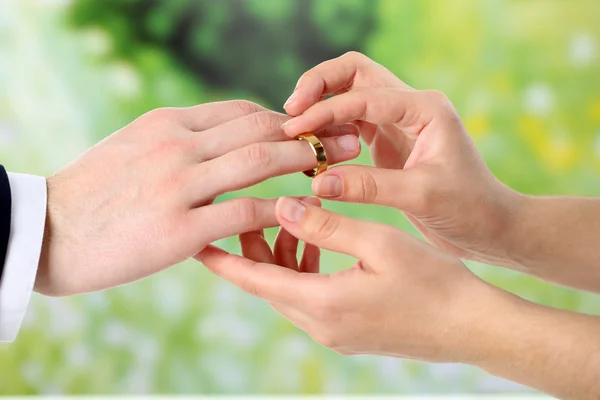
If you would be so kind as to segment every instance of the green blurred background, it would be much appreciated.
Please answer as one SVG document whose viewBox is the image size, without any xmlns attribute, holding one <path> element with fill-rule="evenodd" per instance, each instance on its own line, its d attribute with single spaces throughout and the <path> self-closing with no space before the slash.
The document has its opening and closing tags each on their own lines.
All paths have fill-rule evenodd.
<svg viewBox="0 0 600 400">
<path fill-rule="evenodd" d="M 418 89 L 435 88 L 445 92 L 454 103 L 493 172 L 511 187 L 532 194 L 600 195 L 600 4 L 595 0 L 474 1 L 410 0 L 1 0 L 0 9 L 0 158 L 8 170 L 44 175 L 53 173 L 88 147 L 150 109 L 165 106 L 186 106 L 215 100 L 245 98 L 279 110 L 302 72 L 320 62 L 351 50 L 363 51 Z M 16 343 L 0 348 L 0 394 L 152 394 L 201 393 L 206 394 L 335 393 L 339 394 L 528 392 L 525 388 L 462 365 L 428 365 L 417 362 L 373 357 L 343 357 L 320 347 L 263 303 L 212 276 L 201 266 L 190 261 L 138 283 L 104 292 L 67 299 L 50 299 L 35 295 Z M 596 296 L 556 287 L 493 266 L 469 265 L 485 279 L 522 296 L 547 305 L 600 314 L 600 301 Z M 244 192 L 265 197 L 310 193 L 310 181 L 298 174 L 269 181 Z M 395 224 L 416 234 L 399 213 L 384 208 L 326 203 L 327 207 L 349 215 Z M 327 272 L 346 268 L 350 259 L 326 252 L 323 263 Z M 235 238 L 221 243 L 231 251 L 239 251 Z M 366 151 L 359 162 L 369 163 Z"/>
</svg>

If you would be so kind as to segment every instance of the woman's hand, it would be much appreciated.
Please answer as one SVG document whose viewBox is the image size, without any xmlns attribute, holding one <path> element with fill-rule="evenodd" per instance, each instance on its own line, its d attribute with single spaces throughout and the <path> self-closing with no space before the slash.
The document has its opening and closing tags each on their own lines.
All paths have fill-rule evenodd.
<svg viewBox="0 0 600 400">
<path fill-rule="evenodd" d="M 284 124 L 284 131 L 292 137 L 300 133 L 353 122 L 359 127 L 361 136 L 368 145 L 376 168 L 346 165 L 331 169 L 317 177 L 313 184 L 313 192 L 320 197 L 335 200 L 386 205 L 404 211 L 409 219 L 432 243 L 458 257 L 506 265 L 511 263 L 512 235 L 523 200 L 521 196 L 500 183 L 490 172 L 481 158 L 452 105 L 444 95 L 435 91 L 421 91 L 410 88 L 383 67 L 363 55 L 354 52 L 316 66 L 301 77 L 295 90 L 285 106 L 286 112 L 295 117 Z M 321 101 L 327 94 L 336 96 Z"/>
<path fill-rule="evenodd" d="M 600 394 L 599 318 L 542 307 L 520 299 L 487 284 L 476 277 L 458 260 L 409 235 L 389 226 L 347 218 L 315 206 L 313 201 L 282 198 L 277 202 L 276 217 L 282 227 L 273 254 L 260 234 L 249 234 L 242 238 L 244 253 L 249 259 L 229 254 L 211 245 L 196 256 L 212 271 L 250 293 L 267 300 L 294 324 L 307 332 L 318 342 L 342 354 L 372 354 L 440 362 L 463 362 L 482 368 L 491 373 L 547 392 L 560 398 L 597 399 Z M 360 260 L 350 269 L 330 275 L 319 274 L 317 246 L 356 257 Z M 295 237 L 308 243 L 299 266 L 295 258 L 297 241 Z"/>
<path fill-rule="evenodd" d="M 209 104 L 183 109 L 159 109 L 146 114 L 92 148 L 73 163 L 48 179 L 48 210 L 46 230 L 35 290 L 46 295 L 67 295 L 103 289 L 137 280 L 193 256 L 213 241 L 245 232 L 277 225 L 274 213 L 275 200 L 243 198 L 212 204 L 216 196 L 253 185 L 274 176 L 296 172 L 315 167 L 315 158 L 306 142 L 288 140 L 279 127 L 289 118 L 244 100 Z M 360 152 L 356 129 L 348 126 L 340 129 L 327 130 L 323 141 L 331 164 L 357 157 Z"/>
<path fill-rule="evenodd" d="M 434 361 L 474 362 L 482 357 L 486 350 L 491 309 L 498 313 L 502 311 L 501 292 L 478 279 L 460 261 L 405 233 L 389 226 L 352 219 L 321 209 L 311 200 L 300 201 L 283 197 L 277 204 L 277 218 L 281 228 L 272 253 L 259 231 L 241 236 L 242 247 L 245 258 L 229 254 L 211 245 L 195 257 L 215 273 L 252 294 L 267 300 L 294 324 L 307 332 L 318 342 L 342 354 L 374 354 Z M 330 275 L 319 274 L 319 247 L 357 257 L 359 261 L 350 269 Z M 296 262 L 296 249 L 299 238 L 307 243 L 301 263 Z"/>
</svg>

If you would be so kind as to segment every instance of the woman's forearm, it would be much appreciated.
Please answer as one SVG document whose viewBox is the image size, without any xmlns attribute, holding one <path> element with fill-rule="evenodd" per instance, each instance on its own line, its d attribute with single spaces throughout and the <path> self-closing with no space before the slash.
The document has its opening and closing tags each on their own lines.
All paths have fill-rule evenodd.
<svg viewBox="0 0 600 400">
<path fill-rule="evenodd" d="M 534 197 L 524 196 L 522 200 L 522 206 L 516 216 L 513 229 L 507 236 L 506 254 L 508 258 L 505 265 L 549 281 L 572 287 L 596 292 L 600 292 L 600 199 L 565 197 Z"/>
<path fill-rule="evenodd" d="M 533 304 L 517 298 L 509 299 L 510 305 L 498 313 L 489 327 L 490 338 L 488 350 L 478 366 L 490 373 L 540 390 L 561 398 L 570 399 L 600 399 L 600 318 L 553 309 Z"/>
</svg>

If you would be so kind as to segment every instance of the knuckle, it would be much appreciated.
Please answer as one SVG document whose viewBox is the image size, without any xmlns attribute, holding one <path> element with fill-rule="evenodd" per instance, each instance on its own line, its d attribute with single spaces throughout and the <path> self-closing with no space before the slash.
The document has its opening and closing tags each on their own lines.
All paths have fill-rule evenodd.
<svg viewBox="0 0 600 400">
<path fill-rule="evenodd" d="M 436 90 L 425 90 L 424 93 L 429 102 L 436 107 L 445 112 L 449 115 L 454 116 L 456 113 L 453 105 L 447 96 L 443 92 Z"/>
<path fill-rule="evenodd" d="M 242 284 L 242 288 L 248 293 L 255 297 L 261 297 L 260 294 L 261 294 L 254 280 L 250 279 L 246 279 Z"/>
<path fill-rule="evenodd" d="M 332 238 L 336 233 L 338 229 L 339 225 L 339 219 L 335 215 L 330 213 L 326 213 L 319 221 L 313 224 L 314 225 L 307 230 L 311 231 L 311 235 L 318 240 L 326 240 Z"/>
<path fill-rule="evenodd" d="M 375 203 L 379 197 L 379 191 L 377 183 L 374 177 L 369 173 L 362 173 L 357 183 L 360 185 L 358 189 L 358 201 L 362 203 Z"/>
<path fill-rule="evenodd" d="M 247 146 L 246 151 L 246 157 L 248 162 L 251 167 L 256 168 L 265 169 L 270 166 L 272 160 L 272 156 L 271 151 L 268 145 L 264 143 L 257 143 Z"/>
<path fill-rule="evenodd" d="M 179 119 L 179 111 L 174 108 L 159 108 L 149 112 L 144 115 L 144 120 L 151 124 L 166 123 L 171 123 Z"/>
<path fill-rule="evenodd" d="M 257 216 L 257 206 L 255 201 L 251 198 L 241 198 L 237 200 L 237 209 L 235 213 L 235 218 L 240 221 L 252 221 L 256 220 Z"/>
<path fill-rule="evenodd" d="M 253 126 L 256 126 L 256 129 L 262 132 L 265 131 L 265 132 L 280 131 L 281 129 L 281 125 L 285 122 L 281 114 L 276 113 L 271 111 L 264 111 L 255 113 L 251 115 Z"/>
<path fill-rule="evenodd" d="M 425 90 L 424 93 L 431 101 L 436 103 L 443 104 L 448 103 L 449 101 L 448 97 L 442 92 L 437 90 Z"/>
<path fill-rule="evenodd" d="M 253 102 L 246 100 L 235 100 L 231 101 L 232 105 L 240 110 L 242 114 L 247 115 L 259 112 L 264 110 L 264 108 L 257 104 Z"/>
<path fill-rule="evenodd" d="M 340 57 L 342 58 L 356 63 L 364 61 L 369 60 L 369 58 L 363 54 L 359 52 L 353 50 L 345 53 Z"/>
</svg>

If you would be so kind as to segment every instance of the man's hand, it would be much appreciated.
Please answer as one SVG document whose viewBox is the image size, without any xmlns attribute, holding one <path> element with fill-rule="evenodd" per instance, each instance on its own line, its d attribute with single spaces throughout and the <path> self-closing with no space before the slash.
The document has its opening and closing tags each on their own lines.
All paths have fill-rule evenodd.
<svg viewBox="0 0 600 400">
<path fill-rule="evenodd" d="M 212 204 L 216 196 L 255 184 L 274 176 L 300 171 L 314 167 L 315 159 L 307 143 L 289 140 L 279 128 L 289 117 L 268 111 L 250 102 L 233 101 L 208 104 L 182 109 L 159 109 L 146 114 L 92 148 L 73 163 L 48 179 L 48 213 L 46 230 L 35 290 L 45 295 L 67 295 L 103 289 L 137 280 L 193 256 L 213 241 L 244 232 L 277 225 L 274 213 L 275 200 L 243 198 Z M 331 164 L 357 157 L 360 150 L 355 127 L 343 127 L 327 131 L 323 140 Z"/>
<path fill-rule="evenodd" d="M 288 135 L 295 136 L 299 133 L 354 122 L 359 128 L 361 136 L 368 145 L 376 168 L 360 166 L 341 166 L 323 173 L 314 180 L 313 192 L 320 197 L 335 200 L 386 205 L 404 211 L 409 219 L 432 243 L 458 257 L 488 262 L 505 264 L 510 261 L 511 250 L 509 244 L 523 197 L 499 182 L 490 172 L 481 158 L 452 105 L 444 95 L 435 91 L 421 91 L 412 89 L 379 64 L 358 53 L 349 53 L 336 59 L 320 64 L 303 75 L 285 108 L 289 114 L 296 117 L 286 123 L 283 128 Z M 337 95 L 320 102 L 323 97 L 333 94 Z"/>
<path fill-rule="evenodd" d="M 600 334 L 600 319 L 537 306 L 493 287 L 478 279 L 458 260 L 392 227 L 348 218 L 316 207 L 314 201 L 283 198 L 278 201 L 276 215 L 281 228 L 273 254 L 259 232 L 244 235 L 241 239 L 245 258 L 229 254 L 213 246 L 208 247 L 195 257 L 215 273 L 250 293 L 267 300 L 294 324 L 307 332 L 318 342 L 342 354 L 371 354 L 440 362 L 463 362 L 482 368 L 493 374 L 525 384 L 562 398 L 597 399 L 600 394 L 600 346 L 597 339 Z M 354 256 L 360 260 L 351 268 L 331 275 L 319 274 L 318 247 Z M 299 265 L 295 257 L 298 238 L 308 243 Z"/>
</svg>

